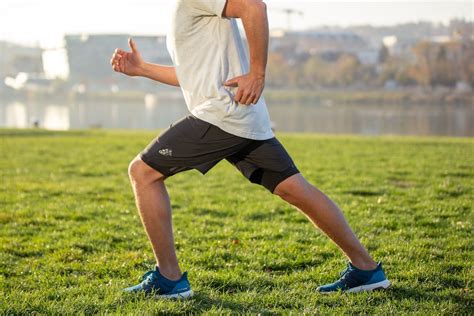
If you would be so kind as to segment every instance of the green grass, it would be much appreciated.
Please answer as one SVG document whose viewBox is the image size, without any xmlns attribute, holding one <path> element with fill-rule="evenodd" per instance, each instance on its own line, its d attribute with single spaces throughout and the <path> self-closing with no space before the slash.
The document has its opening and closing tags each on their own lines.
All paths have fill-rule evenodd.
<svg viewBox="0 0 474 316">
<path fill-rule="evenodd" d="M 280 138 L 304 175 L 339 204 L 356 232 L 375 258 L 382 261 L 393 286 L 389 291 L 348 295 L 320 296 L 315 291 L 316 286 L 336 279 L 346 260 L 333 244 L 309 223 L 302 214 L 259 186 L 251 184 L 227 163 L 222 162 L 204 177 L 194 171 L 183 173 L 167 180 L 172 201 L 176 247 L 182 268 L 188 271 L 196 296 L 190 301 L 163 301 L 120 293 L 122 288 L 134 284 L 153 263 L 151 251 L 137 214 L 127 176 L 127 164 L 154 136 L 154 132 L 92 131 L 80 132 L 61 132 L 0 130 L 0 173 L 0 314 L 129 313 L 284 313 L 339 314 L 343 313 L 450 314 L 467 314 L 473 312 L 473 225 L 474 139 L 329 136 L 305 134 L 280 134 Z"/>
</svg>

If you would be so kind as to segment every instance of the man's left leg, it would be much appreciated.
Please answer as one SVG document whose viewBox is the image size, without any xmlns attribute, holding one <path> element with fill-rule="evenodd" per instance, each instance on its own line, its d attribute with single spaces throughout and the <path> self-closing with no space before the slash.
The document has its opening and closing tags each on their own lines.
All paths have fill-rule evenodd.
<svg viewBox="0 0 474 316">
<path fill-rule="evenodd" d="M 358 268 L 365 270 L 370 270 L 375 268 L 377 264 L 370 256 L 367 251 L 361 244 L 349 226 L 338 206 L 322 192 L 306 181 L 306 180 L 300 173 L 292 176 L 281 182 L 275 189 L 274 193 L 303 212 L 306 216 L 335 242 L 344 252 L 353 264 Z"/>
<path fill-rule="evenodd" d="M 231 163 L 246 177 L 253 183 L 259 184 L 301 210 L 311 221 L 325 232 L 345 253 L 351 261 L 339 281 L 325 286 L 319 287 L 318 291 L 326 293 L 339 290 L 353 292 L 388 287 L 389 283 L 384 274 L 382 267 L 373 260 L 352 231 L 339 208 L 324 194 L 306 181 L 300 173 L 293 161 L 281 143 L 275 137 L 270 139 L 261 141 L 254 141 L 235 154 L 226 158 Z"/>
<path fill-rule="evenodd" d="M 332 292 L 336 290 L 346 290 L 354 292 L 364 290 L 370 290 L 388 287 L 390 283 L 386 278 L 381 266 L 374 261 L 355 235 L 349 226 L 342 213 L 336 204 L 322 192 L 306 181 L 307 180 L 299 173 L 287 178 L 277 185 L 273 193 L 279 196 L 284 200 L 293 205 L 303 212 L 308 218 L 334 241 L 344 252 L 351 261 L 343 276 L 339 281 L 324 287 L 319 288 L 319 292 Z"/>
</svg>

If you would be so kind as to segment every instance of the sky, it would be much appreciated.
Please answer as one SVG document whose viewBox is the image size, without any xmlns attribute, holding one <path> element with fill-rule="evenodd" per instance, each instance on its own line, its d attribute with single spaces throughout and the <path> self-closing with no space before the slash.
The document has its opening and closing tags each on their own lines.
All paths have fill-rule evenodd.
<svg viewBox="0 0 474 316">
<path fill-rule="evenodd" d="M 64 33 L 120 33 L 149 35 L 166 33 L 170 20 L 169 10 L 171 0 L 57 0 L 0 0 L 0 39 L 31 45 L 37 44 L 45 48 L 57 48 L 61 46 Z M 404 22 L 429 21 L 446 23 L 452 18 L 462 18 L 473 21 L 473 1 L 422 1 L 380 0 L 376 1 L 302 0 L 293 1 L 281 0 L 266 0 L 271 29 L 287 28 L 287 17 L 279 9 L 290 8 L 304 12 L 303 16 L 292 16 L 292 29 L 296 30 L 325 25 L 337 25 L 344 26 L 361 24 L 384 25 L 391 25 Z"/>
</svg>

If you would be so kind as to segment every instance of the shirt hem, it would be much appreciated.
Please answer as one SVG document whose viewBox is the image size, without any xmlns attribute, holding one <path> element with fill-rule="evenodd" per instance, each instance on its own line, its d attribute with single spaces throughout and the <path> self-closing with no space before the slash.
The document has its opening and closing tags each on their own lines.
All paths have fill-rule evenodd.
<svg viewBox="0 0 474 316">
<path fill-rule="evenodd" d="M 192 114 L 198 118 L 211 124 L 216 126 L 224 131 L 239 137 L 255 140 L 266 140 L 275 137 L 273 130 L 265 133 L 255 133 L 244 131 L 234 128 L 226 126 L 219 120 L 212 117 L 199 114 L 195 111 L 191 111 Z"/>
</svg>

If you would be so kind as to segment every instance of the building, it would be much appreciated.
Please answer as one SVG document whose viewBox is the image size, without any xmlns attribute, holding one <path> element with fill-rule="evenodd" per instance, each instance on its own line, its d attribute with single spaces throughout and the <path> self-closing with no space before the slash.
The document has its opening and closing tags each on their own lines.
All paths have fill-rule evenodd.
<svg viewBox="0 0 474 316">
<path fill-rule="evenodd" d="M 271 35 L 270 47 L 270 51 L 281 53 L 285 58 L 291 62 L 303 61 L 310 56 L 319 56 L 324 59 L 330 61 L 335 61 L 342 53 L 348 53 L 356 55 L 363 64 L 373 64 L 377 62 L 378 51 L 369 47 L 368 43 L 360 36 L 351 32 L 321 31 L 301 31 L 297 32 L 273 31 Z"/>
<path fill-rule="evenodd" d="M 123 34 L 100 34 L 96 35 L 80 34 L 78 35 L 65 35 L 65 43 L 69 68 L 69 74 L 68 81 L 72 84 L 77 84 L 84 85 L 88 91 L 93 90 L 104 90 L 117 89 L 126 90 L 130 89 L 147 90 L 152 89 L 157 86 L 150 80 L 143 78 L 134 78 L 137 80 L 127 80 L 121 75 L 114 72 L 111 68 L 110 59 L 116 48 L 121 48 L 128 51 L 128 39 L 131 35 Z M 171 64 L 171 60 L 166 48 L 166 41 L 164 36 L 133 36 L 133 37 L 142 56 L 148 62 L 164 64 Z"/>
<path fill-rule="evenodd" d="M 7 76 L 15 77 L 19 72 L 42 74 L 43 72 L 42 53 L 42 49 L 38 47 L 31 47 L 15 44 L 10 42 L 0 41 L 0 78 L 3 80 Z"/>
</svg>

